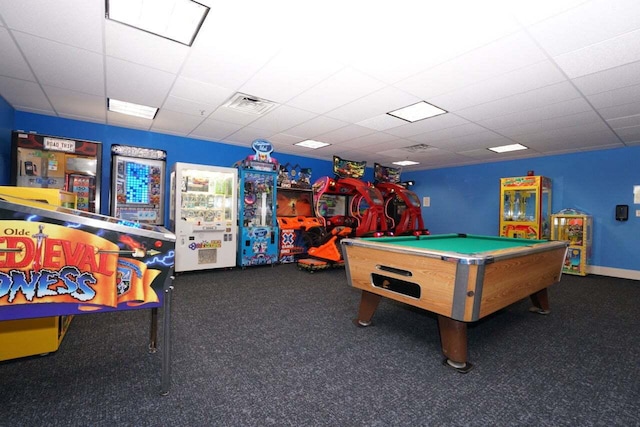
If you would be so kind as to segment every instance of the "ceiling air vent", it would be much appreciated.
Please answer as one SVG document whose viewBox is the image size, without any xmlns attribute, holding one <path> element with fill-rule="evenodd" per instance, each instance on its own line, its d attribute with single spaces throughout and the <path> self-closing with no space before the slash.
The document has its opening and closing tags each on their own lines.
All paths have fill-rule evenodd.
<svg viewBox="0 0 640 427">
<path fill-rule="evenodd" d="M 419 153 L 424 152 L 431 151 L 435 148 L 425 144 L 418 144 L 416 145 L 410 146 L 402 148 L 405 152 L 406 151 L 413 153 Z"/>
<path fill-rule="evenodd" d="M 253 96 L 240 93 L 235 93 L 224 105 L 225 107 L 245 113 L 257 115 L 263 115 L 277 106 L 276 103 Z"/>
</svg>

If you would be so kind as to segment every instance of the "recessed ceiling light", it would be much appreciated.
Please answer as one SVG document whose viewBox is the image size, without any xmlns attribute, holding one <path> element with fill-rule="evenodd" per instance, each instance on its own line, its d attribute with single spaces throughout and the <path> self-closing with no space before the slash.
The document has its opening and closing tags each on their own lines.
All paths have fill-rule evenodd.
<svg viewBox="0 0 640 427">
<path fill-rule="evenodd" d="M 312 140 L 304 140 L 293 145 L 295 145 L 309 148 L 316 149 L 327 146 L 331 145 L 330 144 L 318 141 Z"/>
<path fill-rule="evenodd" d="M 512 151 L 525 150 L 529 148 L 520 144 L 511 144 L 509 145 L 500 146 L 488 148 L 488 150 L 498 153 L 503 153 Z"/>
<path fill-rule="evenodd" d="M 401 166 L 405 166 L 416 165 L 420 163 L 418 162 L 406 160 L 405 161 L 401 161 L 393 162 L 391 163 L 393 164 Z"/>
<path fill-rule="evenodd" d="M 143 118 L 153 120 L 157 114 L 158 108 L 141 105 L 118 100 L 114 99 L 108 98 L 108 110 L 114 112 L 120 113 Z"/>
<path fill-rule="evenodd" d="M 423 101 L 422 101 L 415 104 L 396 110 L 387 113 L 387 114 L 404 120 L 409 122 L 413 122 L 425 119 L 431 117 L 447 113 L 446 111 Z"/>
<path fill-rule="evenodd" d="M 107 18 L 186 45 L 191 46 L 210 8 L 191 0 L 106 0 L 106 14 Z"/>
</svg>

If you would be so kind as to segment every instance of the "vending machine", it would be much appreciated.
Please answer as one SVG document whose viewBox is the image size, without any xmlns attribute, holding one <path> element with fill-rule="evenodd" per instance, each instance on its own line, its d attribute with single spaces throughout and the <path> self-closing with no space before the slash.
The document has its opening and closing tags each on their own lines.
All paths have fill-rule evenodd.
<svg viewBox="0 0 640 427">
<path fill-rule="evenodd" d="M 236 262 L 237 206 L 237 190 L 238 170 L 234 168 L 200 165 L 179 162 L 174 164 L 171 174 L 170 219 L 170 226 L 176 235 L 176 248 L 175 271 L 179 272 L 208 269 L 234 267 Z"/>
<path fill-rule="evenodd" d="M 277 191 L 278 165 L 276 160 L 270 155 L 273 150 L 271 142 L 260 139 L 254 141 L 252 145 L 255 153 L 237 164 L 239 172 L 239 230 L 237 264 L 242 267 L 277 263 L 279 252 L 279 231 L 276 213 L 277 205 Z"/>
<path fill-rule="evenodd" d="M 111 149 L 112 159 L 112 177 L 110 214 L 115 217 L 130 221 L 158 225 L 164 225 L 165 191 L 164 187 L 166 162 L 166 152 L 161 150 L 118 145 L 112 145 Z"/>
<path fill-rule="evenodd" d="M 77 197 L 76 209 L 89 212 L 100 212 L 100 193 L 102 144 L 97 142 L 42 135 L 30 132 L 13 131 L 12 138 L 11 184 L 21 187 L 46 188 L 60 189 L 75 193 Z"/>
<path fill-rule="evenodd" d="M 532 239 L 550 239 L 551 204 L 552 184 L 551 179 L 543 176 L 528 175 L 521 177 L 500 178 L 501 188 L 500 198 L 501 202 L 499 231 L 501 237 L 510 237 Z"/>
</svg>

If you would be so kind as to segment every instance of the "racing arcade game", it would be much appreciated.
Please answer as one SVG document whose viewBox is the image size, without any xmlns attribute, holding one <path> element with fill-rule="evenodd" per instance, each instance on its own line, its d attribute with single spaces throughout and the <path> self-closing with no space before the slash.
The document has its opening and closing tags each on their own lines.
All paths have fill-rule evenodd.
<svg viewBox="0 0 640 427">
<path fill-rule="evenodd" d="M 374 185 L 380 192 L 384 199 L 385 212 L 390 223 L 389 230 L 395 235 L 412 235 L 429 234 L 429 230 L 425 229 L 421 211 L 421 204 L 418 196 L 412 191 L 408 190 L 405 186 L 400 184 L 400 170 L 397 168 L 386 167 L 376 163 L 374 165 Z"/>
<path fill-rule="evenodd" d="M 316 213 L 327 233 L 320 245 L 308 249 L 309 258 L 298 260 L 298 267 L 312 271 L 329 267 L 345 265 L 339 246 L 339 241 L 345 237 L 358 237 L 380 235 L 387 231 L 387 221 L 384 210 L 384 201 L 380 192 L 372 185 L 360 179 L 364 174 L 366 163 L 347 160 L 334 156 L 333 161 L 333 169 L 335 177 L 323 177 L 317 180 L 313 185 Z"/>
</svg>

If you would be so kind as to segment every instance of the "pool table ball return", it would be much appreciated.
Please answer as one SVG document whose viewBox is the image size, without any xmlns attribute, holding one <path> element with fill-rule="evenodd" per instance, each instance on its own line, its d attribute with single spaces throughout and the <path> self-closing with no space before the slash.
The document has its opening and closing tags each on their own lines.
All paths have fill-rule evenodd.
<svg viewBox="0 0 640 427">
<path fill-rule="evenodd" d="M 547 287 L 560 280 L 567 247 L 567 242 L 496 237 L 465 234 L 435 235 L 368 238 L 349 238 L 341 240 L 348 280 L 351 286 L 362 290 L 358 316 L 355 322 L 358 326 L 369 326 L 382 297 L 393 299 L 437 314 L 444 364 L 465 374 L 473 367 L 467 360 L 467 323 L 476 321 L 529 296 L 534 306 L 529 310 L 541 314 L 549 314 Z"/>
</svg>

